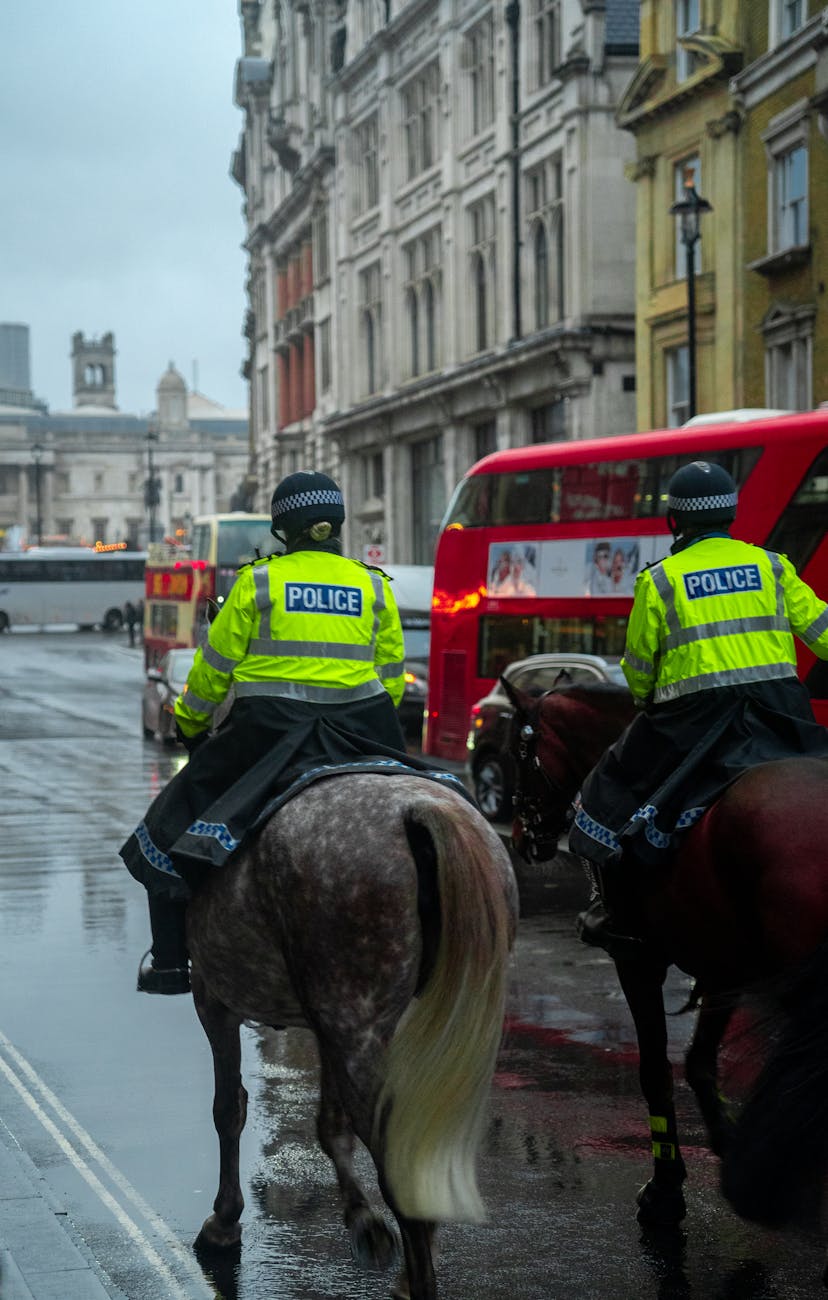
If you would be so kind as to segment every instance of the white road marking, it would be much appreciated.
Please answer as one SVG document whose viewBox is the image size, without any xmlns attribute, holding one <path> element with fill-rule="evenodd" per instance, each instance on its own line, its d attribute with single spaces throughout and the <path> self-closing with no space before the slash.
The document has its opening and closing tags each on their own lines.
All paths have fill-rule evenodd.
<svg viewBox="0 0 828 1300">
<path fill-rule="evenodd" d="M 215 1289 L 209 1286 L 197 1262 L 160 1217 L 132 1186 L 1 1031 L 0 1046 L 56 1114 L 59 1120 L 73 1135 L 125 1198 L 135 1206 L 198 1287 L 197 1295 L 215 1300 Z M 175 1300 L 195 1300 L 192 1290 L 184 1289 L 140 1228 L 103 1184 L 95 1173 L 46 1112 L 37 1099 L 9 1063 L 0 1056 L 0 1069 L 73 1166 L 113 1215 L 121 1227 L 133 1240 L 144 1257 L 163 1278 Z"/>
</svg>

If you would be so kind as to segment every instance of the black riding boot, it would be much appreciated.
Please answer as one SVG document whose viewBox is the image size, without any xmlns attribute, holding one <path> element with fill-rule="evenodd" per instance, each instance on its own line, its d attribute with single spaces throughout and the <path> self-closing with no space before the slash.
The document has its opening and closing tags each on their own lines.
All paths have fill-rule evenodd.
<svg viewBox="0 0 828 1300">
<path fill-rule="evenodd" d="M 138 975 L 137 990 L 142 992 L 170 995 L 190 992 L 190 986 L 185 927 L 186 903 L 163 897 L 148 896 L 148 901 L 153 942 L 151 950 L 152 958 L 149 964 L 145 964 L 146 954 L 142 960 Z"/>
<path fill-rule="evenodd" d="M 588 908 L 579 914 L 576 920 L 576 932 L 581 941 L 588 945 L 602 947 L 611 955 L 633 945 L 640 946 L 643 941 L 630 914 L 628 891 L 624 889 L 623 870 L 619 863 L 613 863 L 608 868 L 587 862 L 587 871 L 592 883 L 592 892 Z"/>
</svg>

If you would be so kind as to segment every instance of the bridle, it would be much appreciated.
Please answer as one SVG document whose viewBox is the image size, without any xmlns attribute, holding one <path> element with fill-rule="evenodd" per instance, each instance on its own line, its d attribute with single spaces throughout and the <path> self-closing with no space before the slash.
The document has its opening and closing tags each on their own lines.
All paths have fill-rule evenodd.
<svg viewBox="0 0 828 1300">
<path fill-rule="evenodd" d="M 514 817 L 520 827 L 521 837 L 516 849 L 527 862 L 546 861 L 555 856 L 559 836 L 565 825 L 565 811 L 571 803 L 571 798 L 560 784 L 552 779 L 541 763 L 537 752 L 538 730 L 529 720 L 521 726 L 518 736 L 515 790 L 513 799 Z M 534 780 L 531 788 L 525 785 L 524 776 L 527 771 L 541 780 Z M 551 826 L 551 817 L 556 806 L 561 813 L 559 824 Z"/>
</svg>

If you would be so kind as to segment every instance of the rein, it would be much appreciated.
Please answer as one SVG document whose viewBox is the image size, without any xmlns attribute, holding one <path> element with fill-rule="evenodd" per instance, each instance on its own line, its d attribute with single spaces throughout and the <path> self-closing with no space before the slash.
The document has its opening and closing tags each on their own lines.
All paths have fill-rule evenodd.
<svg viewBox="0 0 828 1300">
<path fill-rule="evenodd" d="M 537 753 L 538 730 L 530 721 L 521 726 L 518 738 L 514 807 L 515 818 L 521 829 L 521 853 L 528 862 L 546 861 L 555 855 L 561 827 L 557 830 L 545 829 L 551 802 L 566 808 L 572 801 L 561 785 L 553 780 L 543 766 Z M 537 782 L 534 791 L 525 786 L 523 776 L 527 768 L 542 778 L 542 783 Z"/>
</svg>

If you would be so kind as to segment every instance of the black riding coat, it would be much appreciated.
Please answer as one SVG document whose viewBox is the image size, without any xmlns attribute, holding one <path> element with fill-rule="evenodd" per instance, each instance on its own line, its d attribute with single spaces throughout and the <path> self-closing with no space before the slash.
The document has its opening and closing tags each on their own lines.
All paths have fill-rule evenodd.
<svg viewBox="0 0 828 1300">
<path fill-rule="evenodd" d="M 828 757 L 828 730 L 815 722 L 807 690 L 795 678 L 704 690 L 642 711 L 604 755 L 583 783 L 569 840 L 571 851 L 601 865 L 618 861 L 626 851 L 639 861 L 660 864 L 676 850 L 677 836 L 694 824 L 726 788 L 743 772 L 764 762 L 795 756 Z"/>
</svg>

